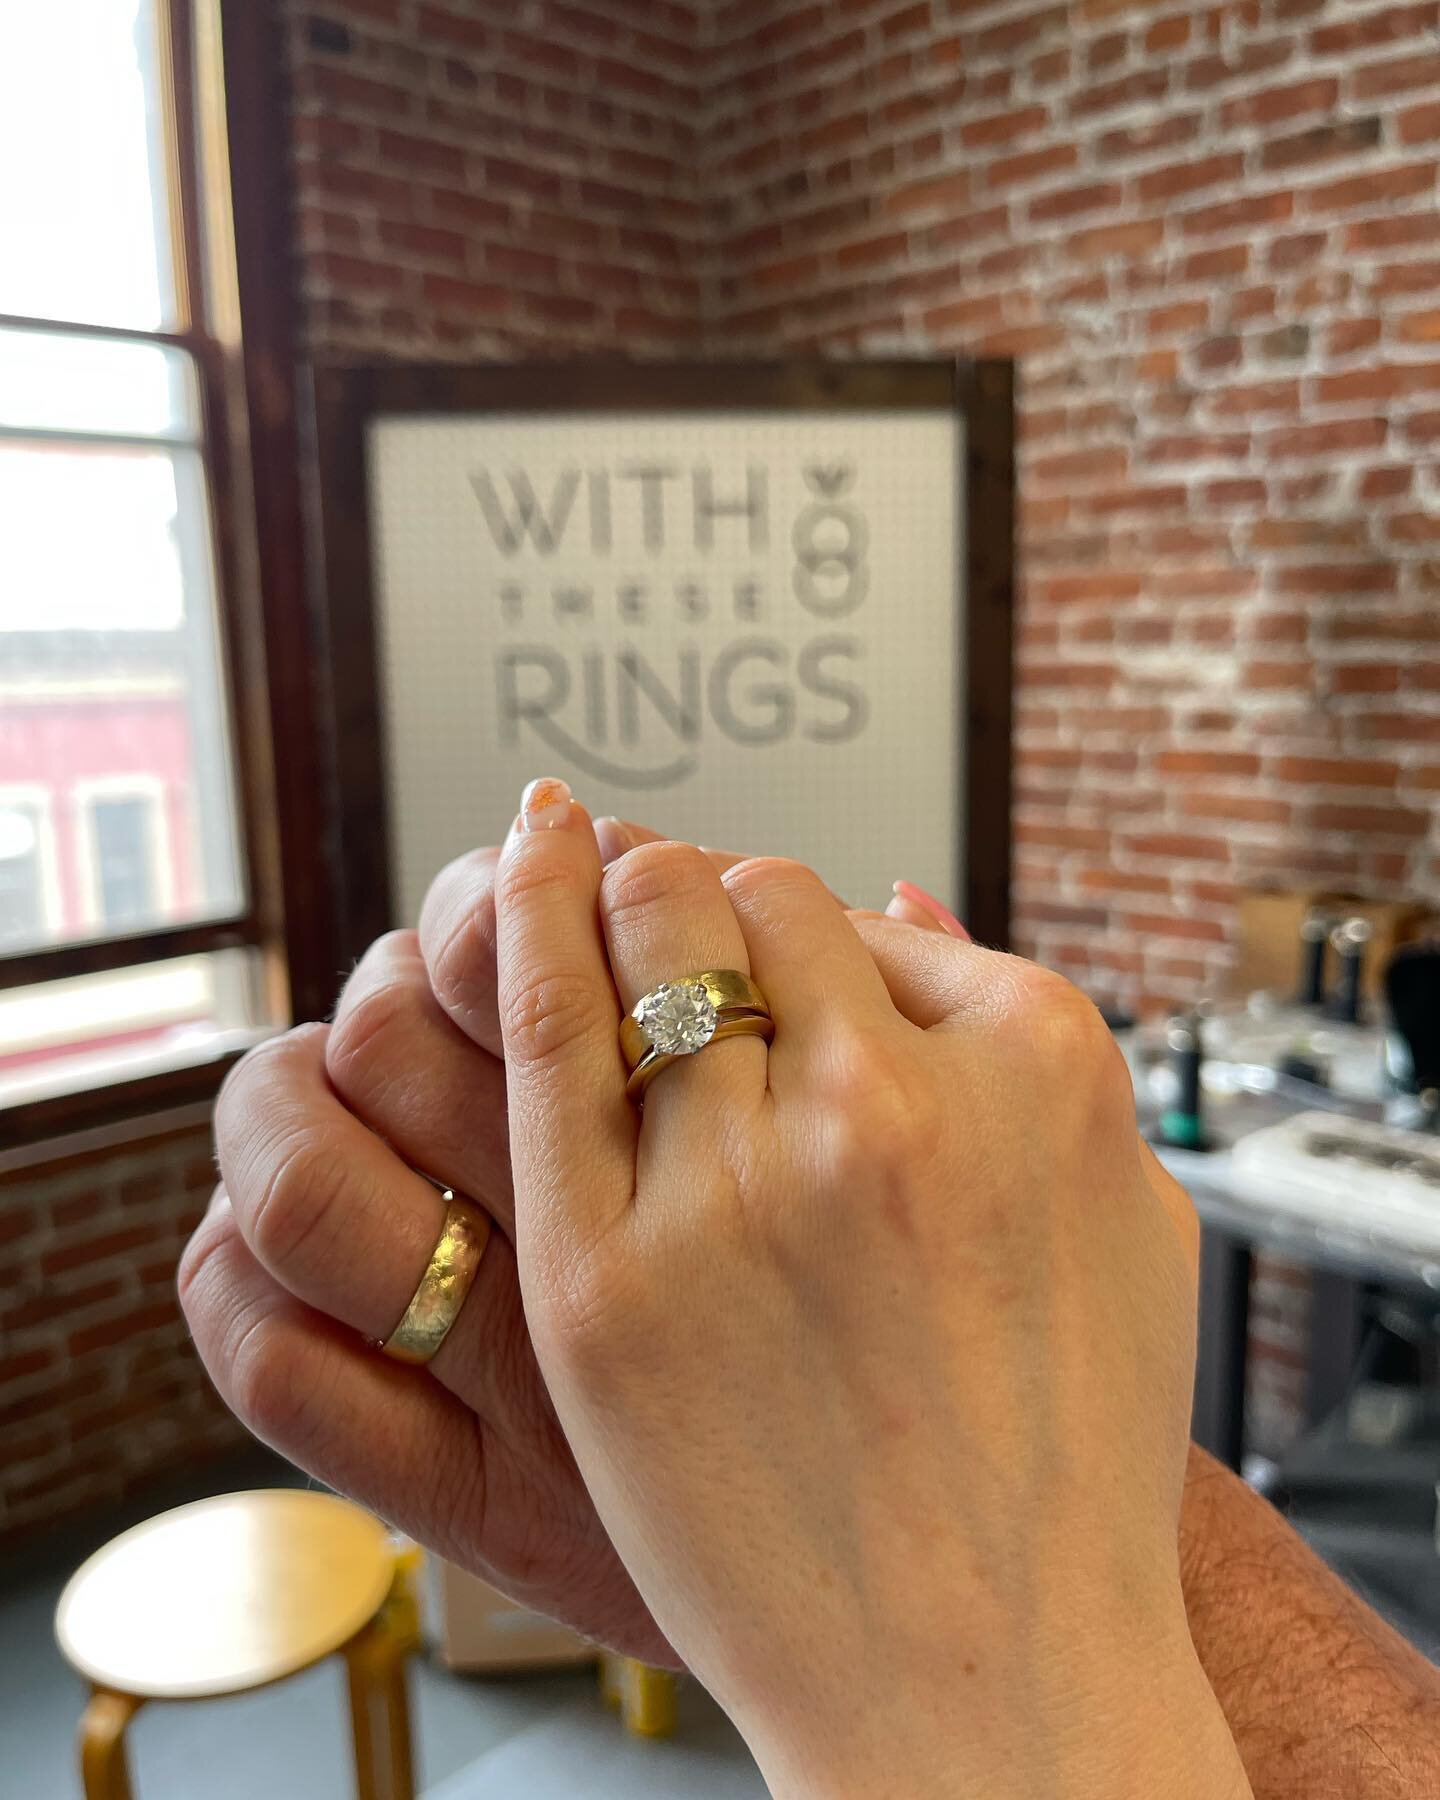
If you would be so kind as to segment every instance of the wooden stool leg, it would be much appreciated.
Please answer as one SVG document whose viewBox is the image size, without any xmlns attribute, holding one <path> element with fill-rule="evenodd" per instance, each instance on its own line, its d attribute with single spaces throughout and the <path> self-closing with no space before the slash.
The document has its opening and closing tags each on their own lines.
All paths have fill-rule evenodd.
<svg viewBox="0 0 1440 1800">
<path fill-rule="evenodd" d="M 132 1800 L 124 1732 L 143 1702 L 138 1698 L 98 1689 L 93 1692 L 82 1717 L 79 1734 L 80 1763 L 85 1800 Z"/>
<path fill-rule="evenodd" d="M 345 1648 L 353 1734 L 358 1800 L 414 1800 L 414 1779 L 405 1664 L 412 1644 L 407 1633 L 396 1629 L 385 1612 Z"/>
<path fill-rule="evenodd" d="M 599 1688 L 603 1702 L 613 1710 L 621 1710 L 624 1694 L 624 1659 L 612 1652 L 602 1651 L 599 1658 L 598 1671 Z"/>
<path fill-rule="evenodd" d="M 624 1666 L 622 1713 L 625 1726 L 632 1734 L 651 1737 L 670 1737 L 675 1730 L 677 1684 L 674 1674 L 653 1668 L 633 1659 L 626 1659 Z"/>
</svg>

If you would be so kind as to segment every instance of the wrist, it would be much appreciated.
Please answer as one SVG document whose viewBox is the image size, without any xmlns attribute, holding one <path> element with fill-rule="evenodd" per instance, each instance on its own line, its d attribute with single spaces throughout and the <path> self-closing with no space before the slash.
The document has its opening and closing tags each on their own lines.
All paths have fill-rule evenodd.
<svg viewBox="0 0 1440 1800">
<path fill-rule="evenodd" d="M 1038 1662 L 1028 1650 L 1017 1657 L 990 1637 L 972 1654 L 939 1645 L 928 1659 L 868 1654 L 826 1694 L 814 1684 L 814 1667 L 776 1704 L 742 1706 L 733 1713 L 776 1800 L 889 1800 L 899 1792 L 918 1800 L 1035 1800 L 1155 1800 L 1250 1800 L 1251 1791 L 1228 1726 L 1196 1656 L 1177 1606 L 1177 1624 L 1160 1638 L 1137 1627 L 1094 1637 L 1072 1631 Z"/>
</svg>

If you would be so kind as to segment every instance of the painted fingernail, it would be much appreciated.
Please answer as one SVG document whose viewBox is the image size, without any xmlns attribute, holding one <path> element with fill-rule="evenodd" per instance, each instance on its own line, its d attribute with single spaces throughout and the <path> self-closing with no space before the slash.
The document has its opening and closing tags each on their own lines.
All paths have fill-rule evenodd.
<svg viewBox="0 0 1440 1800">
<path fill-rule="evenodd" d="M 907 902 L 923 911 L 936 921 L 946 933 L 963 942 L 972 942 L 971 935 L 963 924 L 936 898 L 914 884 L 900 879 L 893 884 L 893 893 L 896 900 Z"/>
<path fill-rule="evenodd" d="M 568 784 L 557 778 L 540 778 L 529 783 L 522 794 L 519 821 L 521 830 L 529 832 L 563 827 L 569 823 L 572 809 L 572 795 Z"/>
<path fill-rule="evenodd" d="M 594 830 L 603 863 L 607 866 L 617 860 L 634 846 L 633 836 L 628 826 L 618 818 L 611 816 L 604 816 L 594 821 Z"/>
</svg>

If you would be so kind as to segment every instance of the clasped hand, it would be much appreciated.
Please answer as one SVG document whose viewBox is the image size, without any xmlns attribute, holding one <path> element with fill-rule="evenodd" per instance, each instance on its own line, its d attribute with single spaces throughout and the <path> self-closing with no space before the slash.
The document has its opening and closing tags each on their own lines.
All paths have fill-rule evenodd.
<svg viewBox="0 0 1440 1800">
<path fill-rule="evenodd" d="M 226 1085 L 215 1118 L 223 1187 L 186 1257 L 181 1290 L 201 1354 L 236 1411 L 284 1453 L 511 1593 L 628 1652 L 691 1667 L 738 1721 L 776 1794 L 1237 1795 L 1249 1791 L 1186 1630 L 1176 1548 L 1193 1376 L 1196 1230 L 1189 1204 L 1138 1139 L 1125 1067 L 1097 1013 L 1074 987 L 1035 966 L 890 918 L 845 913 L 811 871 L 780 859 L 733 860 L 670 841 L 640 842 L 606 864 L 588 816 L 554 783 L 530 797 L 504 849 L 454 864 L 431 892 L 418 933 L 381 939 L 354 974 L 332 1027 L 303 1027 L 248 1057 Z M 776 1036 L 719 1042 L 663 1071 L 640 1112 L 626 1100 L 618 1021 L 657 983 L 708 967 L 747 972 L 770 1001 Z M 375 1354 L 423 1271 L 444 1209 L 421 1170 L 486 1206 L 500 1226 L 457 1324 L 428 1370 L 402 1369 Z"/>
</svg>

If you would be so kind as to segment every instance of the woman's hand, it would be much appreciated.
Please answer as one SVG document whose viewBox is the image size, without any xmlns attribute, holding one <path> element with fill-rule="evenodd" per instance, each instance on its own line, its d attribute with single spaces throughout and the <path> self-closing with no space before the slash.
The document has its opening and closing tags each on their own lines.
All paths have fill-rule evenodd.
<svg viewBox="0 0 1440 1800">
<path fill-rule="evenodd" d="M 181 1262 L 180 1294 L 199 1351 L 221 1395 L 255 1434 L 295 1462 L 511 1595 L 615 1649 L 664 1665 L 676 1660 L 609 1542 L 559 1428 L 534 1357 L 519 1295 L 496 987 L 493 886 L 497 849 L 465 855 L 435 879 L 416 932 L 394 932 L 372 945 L 347 983 L 331 1025 L 295 1029 L 245 1057 L 227 1081 L 215 1114 L 222 1187 Z M 459 1321 L 427 1371 L 401 1367 L 374 1352 L 404 1310 L 441 1227 L 443 1204 L 418 1169 L 487 1208 L 498 1225 Z M 657 836 L 647 828 L 608 819 L 598 827 L 607 857 Z M 740 859 L 710 851 L 717 869 Z"/>
<path fill-rule="evenodd" d="M 724 871 L 684 844 L 641 846 L 604 871 L 587 818 L 551 783 L 543 812 L 510 836 L 497 876 L 498 953 L 520 1275 L 533 1344 L 569 1443 L 605 1526 L 667 1638 L 731 1711 L 781 1794 L 1243 1795 L 1244 1775 L 1187 1633 L 1175 1551 L 1193 1374 L 1194 1284 L 1182 1206 L 1142 1159 L 1124 1065 L 1097 1013 L 1067 982 L 1007 956 L 846 918 L 807 869 L 782 861 L 746 861 Z M 772 1005 L 776 1040 L 719 1043 L 659 1074 L 640 1118 L 627 1100 L 617 1030 L 623 1011 L 660 982 L 710 967 L 748 971 Z M 879 967 L 860 931 L 891 933 Z"/>
</svg>

